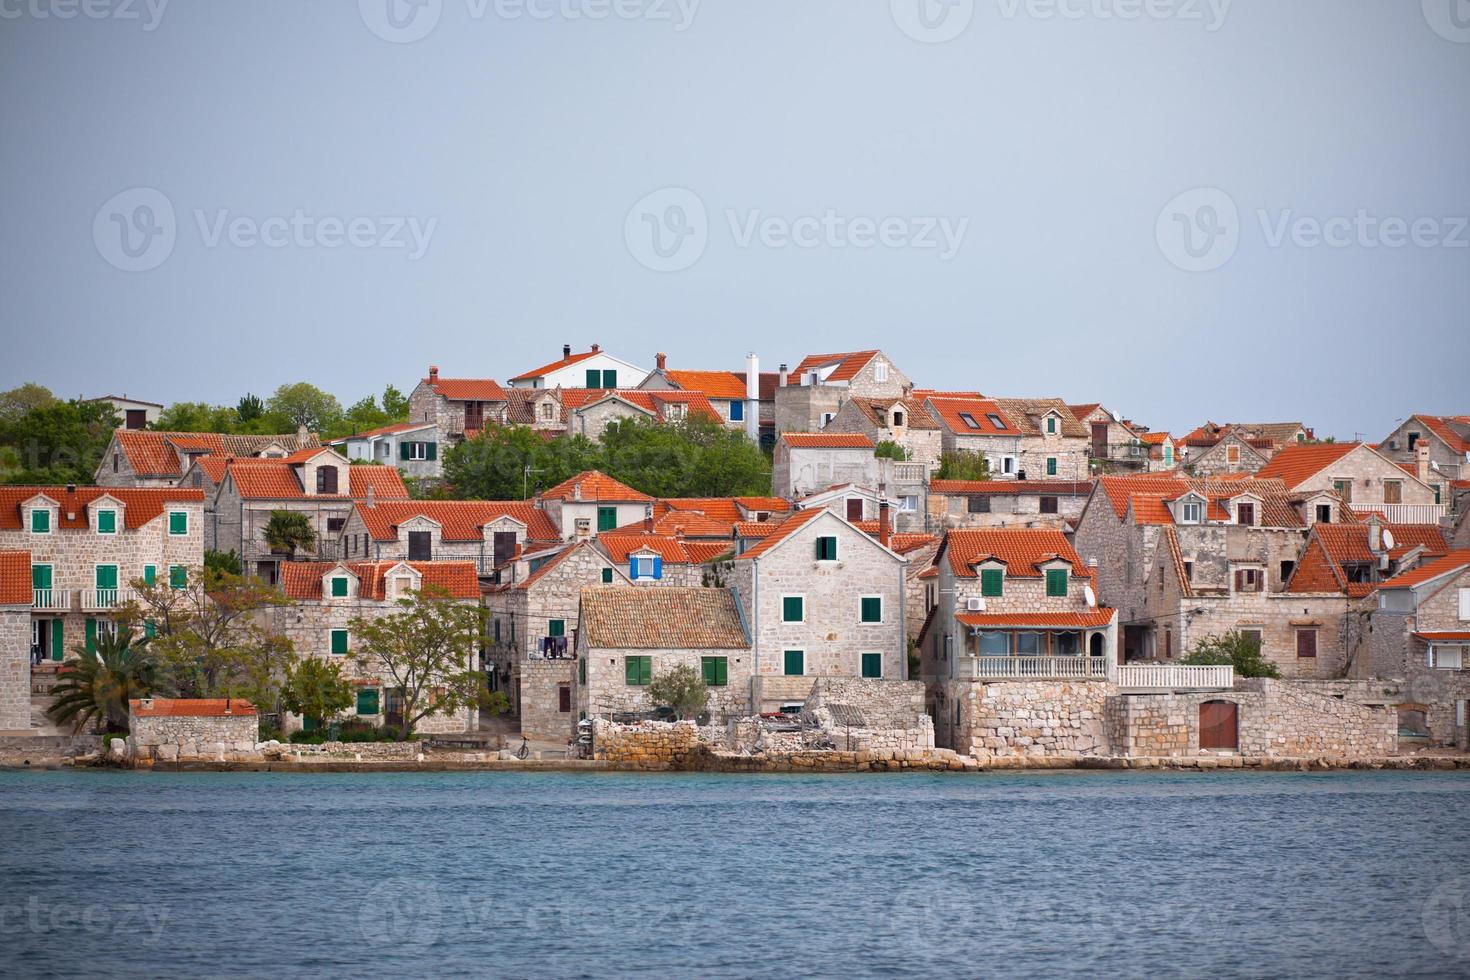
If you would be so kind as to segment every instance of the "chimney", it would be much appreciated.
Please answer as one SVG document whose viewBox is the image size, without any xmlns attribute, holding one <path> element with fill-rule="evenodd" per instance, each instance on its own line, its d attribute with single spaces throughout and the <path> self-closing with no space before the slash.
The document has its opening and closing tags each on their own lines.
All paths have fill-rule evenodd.
<svg viewBox="0 0 1470 980">
<path fill-rule="evenodd" d="M 880 496 L 879 509 L 879 518 L 878 541 L 884 548 L 889 546 L 890 539 L 889 516 L 889 504 L 886 496 Z"/>
<path fill-rule="evenodd" d="M 779 365 L 779 386 L 783 387 L 787 386 L 788 380 L 788 368 L 787 364 L 783 363 Z"/>
<path fill-rule="evenodd" d="M 1382 527 L 1381 523 L 1376 516 L 1370 518 L 1367 523 L 1368 529 L 1368 543 L 1369 549 L 1372 554 L 1377 555 L 1382 551 Z"/>
<path fill-rule="evenodd" d="M 666 369 L 666 354 L 661 352 L 655 354 L 656 365 L 656 369 L 661 372 Z"/>
<path fill-rule="evenodd" d="M 370 483 L 367 488 L 365 499 L 366 506 L 371 507 L 375 506 L 375 493 L 374 486 Z"/>
<path fill-rule="evenodd" d="M 1421 439 L 1416 445 L 1415 450 L 1416 475 L 1421 482 L 1428 482 L 1430 475 L 1429 447 L 1426 441 Z"/>
<path fill-rule="evenodd" d="M 310 434 L 309 430 L 305 424 L 298 425 L 297 436 L 297 448 L 303 448 Z"/>
<path fill-rule="evenodd" d="M 748 352 L 746 360 L 746 394 L 745 415 L 746 433 L 751 442 L 759 444 L 759 360 L 755 352 Z"/>
<path fill-rule="evenodd" d="M 592 353 L 596 353 L 600 351 L 600 345 L 596 343 L 593 343 L 590 348 Z"/>
<path fill-rule="evenodd" d="M 563 349 L 563 359 L 570 359 L 572 347 L 568 344 L 564 344 Z"/>
<path fill-rule="evenodd" d="M 430 383 L 436 382 L 438 379 L 439 369 L 437 365 L 430 365 L 428 375 Z"/>
<path fill-rule="evenodd" d="M 573 491 L 573 495 L 572 499 L 578 501 L 582 500 L 582 486 L 581 482 L 574 483 Z"/>
</svg>

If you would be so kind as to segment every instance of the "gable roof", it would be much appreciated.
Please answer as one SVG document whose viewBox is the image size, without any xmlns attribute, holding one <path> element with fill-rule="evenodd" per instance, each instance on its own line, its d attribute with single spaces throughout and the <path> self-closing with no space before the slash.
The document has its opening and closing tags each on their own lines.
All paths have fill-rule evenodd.
<svg viewBox="0 0 1470 980">
<path fill-rule="evenodd" d="M 926 403 L 930 411 L 944 425 L 958 435 L 988 435 L 1015 436 L 1023 434 L 1019 426 L 1005 413 L 997 402 L 993 399 L 932 397 Z M 991 415 L 999 417 L 1003 425 L 997 425 L 990 419 Z M 964 418 L 967 414 L 977 425 L 971 426 Z"/>
<path fill-rule="evenodd" d="M 1069 563 L 1075 575 L 1089 577 L 1091 573 L 1061 531 L 1049 529 L 1011 529 L 951 530 L 946 535 L 936 562 L 940 560 L 940 555 L 947 555 L 951 570 L 956 577 L 972 578 L 977 577 L 976 562 L 989 559 L 999 560 L 1006 565 L 1006 574 L 1011 577 L 1036 578 L 1042 575 L 1041 564 L 1060 559 Z"/>
<path fill-rule="evenodd" d="M 410 496 L 396 467 L 380 465 L 351 465 L 338 460 L 339 471 L 345 469 L 347 474 L 345 493 L 331 494 L 308 494 L 302 483 L 302 477 L 296 466 L 305 460 L 263 459 L 232 460 L 225 471 L 242 500 L 300 499 L 342 500 L 367 498 L 370 488 L 375 499 L 394 500 L 407 500 Z"/>
<path fill-rule="evenodd" d="M 571 477 L 540 494 L 541 499 L 553 499 L 591 501 L 650 501 L 654 499 L 596 470 L 588 470 Z M 580 499 L 575 495 L 580 489 Z"/>
<path fill-rule="evenodd" d="M 145 478 L 180 477 L 183 471 L 179 454 L 207 453 L 241 457 L 253 457 L 270 446 L 277 445 L 289 450 L 318 446 L 320 442 L 316 434 L 247 435 L 118 429 L 113 434 L 134 475 Z"/>
<path fill-rule="evenodd" d="M 664 370 L 664 376 L 679 389 L 702 392 L 709 397 L 736 400 L 744 400 L 747 394 L 745 381 L 732 372 L 715 370 Z"/>
<path fill-rule="evenodd" d="M 0 551 L 0 605 L 16 605 L 31 606 L 33 599 L 31 564 L 31 556 L 29 551 Z"/>
<path fill-rule="evenodd" d="M 1301 559 L 1289 582 L 1287 591 L 1293 593 L 1340 592 L 1356 597 L 1368 595 L 1378 588 L 1379 584 L 1350 582 L 1343 565 L 1374 565 L 1379 559 L 1369 547 L 1369 524 L 1315 524 Z M 1391 559 L 1398 560 L 1412 550 L 1422 547 L 1427 557 L 1444 556 L 1449 550 L 1436 525 L 1381 524 L 1391 534 L 1395 545 L 1386 551 Z"/>
<path fill-rule="evenodd" d="M 1316 443 L 1290 446 L 1275 454 L 1256 475 L 1263 478 L 1276 478 L 1284 480 L 1288 486 L 1294 488 L 1329 467 L 1334 465 L 1359 448 L 1366 448 L 1360 443 Z"/>
<path fill-rule="evenodd" d="M 1470 550 L 1457 550 L 1398 575 L 1380 584 L 1381 589 L 1411 588 L 1440 577 L 1470 569 Z"/>
<path fill-rule="evenodd" d="M 237 698 L 205 699 L 185 699 L 151 698 L 147 699 L 130 699 L 129 704 L 130 714 L 137 718 L 156 717 L 207 717 L 256 716 L 257 710 L 250 701 Z"/>
<path fill-rule="evenodd" d="M 939 425 L 930 412 L 922 403 L 911 399 L 893 398 L 853 398 L 848 401 L 873 424 L 879 427 L 890 427 L 891 410 L 896 406 L 906 409 L 905 427 L 912 430 L 938 430 Z"/>
<path fill-rule="evenodd" d="M 781 382 L 779 372 L 758 372 L 758 400 L 762 402 L 772 402 L 775 396 L 775 392 Z M 747 372 L 732 372 L 737 379 L 744 385 L 748 383 Z"/>
<path fill-rule="evenodd" d="M 790 448 L 829 448 L 874 449 L 874 443 L 867 435 L 852 433 L 810 433 L 786 432 L 781 435 L 780 440 Z"/>
<path fill-rule="evenodd" d="M 124 488 L 85 486 L 78 487 L 5 485 L 0 487 L 0 529 L 22 529 L 21 504 L 38 495 L 44 495 L 59 504 L 58 528 L 64 530 L 90 528 L 86 507 L 98 498 L 110 497 L 117 499 L 124 507 L 124 526 L 128 529 L 136 529 L 161 515 L 169 503 L 204 502 L 203 490 L 176 488 Z"/>
<path fill-rule="evenodd" d="M 600 533 L 596 541 L 606 552 L 611 561 L 618 564 L 626 563 L 632 554 L 642 551 L 650 551 L 661 557 L 665 564 L 699 564 L 733 550 L 729 540 L 713 541 L 691 541 L 673 535 L 641 532 L 616 531 Z"/>
<path fill-rule="evenodd" d="M 597 344 L 593 344 L 588 351 L 571 354 L 537 368 L 518 375 L 510 379 L 513 382 L 531 380 L 542 377 L 553 372 L 576 364 L 601 354 L 607 354 Z"/>
<path fill-rule="evenodd" d="M 774 518 L 760 524 L 769 529 L 756 545 L 748 549 L 738 557 L 742 559 L 751 559 L 760 557 L 799 531 L 806 525 L 831 512 L 824 508 L 814 508 L 792 512 L 778 523 Z"/>
<path fill-rule="evenodd" d="M 1455 453 L 1470 453 L 1470 415 L 1448 416 L 1416 415 L 1411 418 L 1421 421 L 1434 435 L 1440 439 Z"/>
<path fill-rule="evenodd" d="M 572 410 L 581 411 L 608 399 L 617 399 L 662 420 L 669 420 L 673 415 L 669 407 L 679 405 L 684 406 L 689 416 L 700 415 L 719 421 L 724 421 L 705 393 L 701 391 L 648 389 L 561 389 L 563 403 Z"/>
<path fill-rule="evenodd" d="M 436 423 L 428 421 L 415 423 L 409 422 L 397 423 L 358 432 L 328 441 L 327 446 L 340 446 L 352 440 L 365 439 L 404 432 L 421 430 L 434 427 Z"/>
<path fill-rule="evenodd" d="M 607 649 L 747 649 L 750 644 L 734 595 L 727 589 L 678 587 L 594 586 L 582 590 L 579 629 L 589 647 Z"/>
<path fill-rule="evenodd" d="M 479 599 L 480 591 L 475 562 L 468 561 L 402 562 L 401 561 L 345 562 L 339 563 L 359 579 L 359 598 L 377 601 L 385 600 L 387 573 L 401 564 L 406 564 L 420 574 L 422 589 L 443 588 L 455 599 Z M 339 566 L 338 562 L 281 562 L 280 567 L 280 583 L 283 593 L 290 598 L 300 600 L 322 600 L 322 578 Z"/>
<path fill-rule="evenodd" d="M 1054 412 L 1060 419 L 1059 436 L 1075 438 L 1089 438 L 1090 433 L 1078 420 L 1061 398 L 998 398 L 994 400 L 1000 407 L 1004 416 L 1011 420 L 1015 426 L 1019 427 L 1024 435 L 1042 435 L 1044 430 L 1039 420 Z"/>
<path fill-rule="evenodd" d="M 439 377 L 436 371 L 432 371 L 430 377 L 422 379 L 422 383 L 429 385 L 442 397 L 449 400 L 476 401 L 506 401 L 505 389 L 496 381 L 488 378 L 476 379 Z"/>
<path fill-rule="evenodd" d="M 424 517 L 440 525 L 442 541 L 483 541 L 483 525 L 503 517 L 508 517 L 526 526 L 527 541 L 556 541 L 560 539 L 560 532 L 547 513 L 528 502 L 510 501 L 377 501 L 372 507 L 358 501 L 355 509 L 375 541 L 397 540 L 398 526 L 416 517 Z"/>
<path fill-rule="evenodd" d="M 835 369 L 824 379 L 823 383 L 850 381 L 879 353 L 878 349 L 856 352 L 809 355 L 798 364 L 795 370 L 788 375 L 788 386 L 800 386 L 802 377 L 807 371 L 819 370 L 835 365 Z"/>
</svg>

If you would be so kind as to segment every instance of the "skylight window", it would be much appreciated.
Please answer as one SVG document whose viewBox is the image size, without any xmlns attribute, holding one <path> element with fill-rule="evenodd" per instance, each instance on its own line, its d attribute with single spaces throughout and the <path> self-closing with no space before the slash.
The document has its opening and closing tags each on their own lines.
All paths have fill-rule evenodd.
<svg viewBox="0 0 1470 980">
<path fill-rule="evenodd" d="M 961 412 L 960 415 L 961 420 L 970 428 L 975 429 L 981 428 L 973 415 L 967 412 Z"/>
<path fill-rule="evenodd" d="M 1003 419 L 997 414 L 992 413 L 987 415 L 987 418 L 994 427 L 999 430 L 1006 430 L 1007 426 Z"/>
</svg>

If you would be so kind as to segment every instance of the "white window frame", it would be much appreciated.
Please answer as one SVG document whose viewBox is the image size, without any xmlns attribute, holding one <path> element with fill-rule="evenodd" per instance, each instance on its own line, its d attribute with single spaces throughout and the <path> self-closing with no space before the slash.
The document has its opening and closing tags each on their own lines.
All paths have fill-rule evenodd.
<svg viewBox="0 0 1470 980">
<path fill-rule="evenodd" d="M 899 498 L 899 510 L 902 512 L 916 512 L 918 509 L 918 499 L 917 495 L 906 495 Z"/>
<path fill-rule="evenodd" d="M 411 441 L 407 443 L 409 450 L 408 461 L 427 461 L 427 443 L 420 441 Z"/>
<path fill-rule="evenodd" d="M 835 418 L 835 413 L 827 412 L 821 413 L 821 427 L 824 428 Z"/>
<path fill-rule="evenodd" d="M 888 380 L 889 366 L 886 362 L 880 361 L 875 366 L 875 370 L 874 374 L 876 383 L 886 383 Z"/>
<path fill-rule="evenodd" d="M 859 595 L 858 626 L 872 626 L 883 625 L 887 623 L 886 615 L 887 611 L 883 596 L 880 594 Z M 877 599 L 879 603 L 880 618 L 875 622 L 866 621 L 862 619 L 862 603 L 868 599 Z"/>
<path fill-rule="evenodd" d="M 784 624 L 803 624 L 807 623 L 807 596 L 804 594 L 792 593 L 781 594 L 781 607 L 782 615 L 780 622 Z M 785 617 L 785 600 L 789 598 L 798 598 L 802 600 L 802 618 L 798 620 L 787 620 Z"/>
<path fill-rule="evenodd" d="M 1432 647 L 1431 665 L 1434 669 L 1443 670 L 1460 670 L 1465 666 L 1465 648 L 1461 646 L 1436 646 Z M 1444 655 L 1452 651 L 1454 655 L 1454 663 L 1448 663 L 1440 658 Z"/>
<path fill-rule="evenodd" d="M 1198 524 L 1203 523 L 1203 504 L 1197 501 L 1184 501 L 1181 506 L 1181 523 L 1188 524 Z"/>
<path fill-rule="evenodd" d="M 633 571 L 638 578 L 654 578 L 655 566 L 655 557 L 647 555 L 636 555 L 631 558 L 633 565 Z"/>
</svg>

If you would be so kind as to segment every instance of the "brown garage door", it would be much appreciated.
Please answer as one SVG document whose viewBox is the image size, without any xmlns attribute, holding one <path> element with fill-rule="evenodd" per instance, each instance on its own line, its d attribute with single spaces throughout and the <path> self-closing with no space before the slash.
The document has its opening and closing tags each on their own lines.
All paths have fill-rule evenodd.
<svg viewBox="0 0 1470 980">
<path fill-rule="evenodd" d="M 1226 701 L 1209 701 L 1200 704 L 1200 732 L 1199 743 L 1201 750 L 1218 749 L 1226 749 L 1233 750 L 1238 748 L 1238 727 L 1237 704 Z"/>
</svg>

